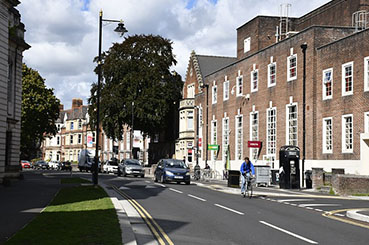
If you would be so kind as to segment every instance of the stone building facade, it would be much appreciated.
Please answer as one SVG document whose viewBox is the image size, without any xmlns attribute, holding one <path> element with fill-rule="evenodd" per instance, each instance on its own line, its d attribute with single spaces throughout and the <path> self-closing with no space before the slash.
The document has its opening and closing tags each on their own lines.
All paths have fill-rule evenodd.
<svg viewBox="0 0 369 245">
<path fill-rule="evenodd" d="M 15 8 L 20 2 L 16 0 L 1 0 L 0 3 L 0 88 L 0 184 L 5 177 L 15 177 L 19 176 L 20 164 L 19 156 L 20 150 L 21 116 L 22 86 L 22 52 L 31 47 L 24 41 L 24 25 L 20 20 L 20 14 Z"/>
<path fill-rule="evenodd" d="M 219 173 L 223 172 L 228 146 L 230 149 L 231 169 L 238 169 L 245 156 L 249 156 L 257 165 L 269 165 L 275 169 L 279 168 L 279 149 L 285 145 L 303 146 L 303 55 L 301 45 L 306 43 L 306 89 L 305 124 L 306 128 L 305 155 L 305 170 L 314 167 L 321 167 L 328 171 L 332 168 L 344 168 L 346 173 L 361 174 L 369 174 L 369 81 L 369 43 L 368 39 L 369 15 L 369 0 L 334 0 L 299 18 L 286 18 L 289 28 L 284 32 L 278 32 L 276 37 L 276 26 L 281 26 L 281 17 L 258 16 L 237 29 L 237 56 L 235 61 L 209 73 L 203 79 L 204 84 L 195 95 L 195 106 L 203 106 L 208 104 L 208 113 L 202 109 L 202 119 L 209 126 L 200 128 L 199 134 L 208 135 L 208 140 L 204 141 L 202 151 L 210 162 L 210 166 Z M 263 147 L 258 158 L 256 149 L 248 147 L 248 141 L 262 141 Z M 220 148 L 219 153 L 206 150 L 206 144 L 218 144 Z"/>
</svg>

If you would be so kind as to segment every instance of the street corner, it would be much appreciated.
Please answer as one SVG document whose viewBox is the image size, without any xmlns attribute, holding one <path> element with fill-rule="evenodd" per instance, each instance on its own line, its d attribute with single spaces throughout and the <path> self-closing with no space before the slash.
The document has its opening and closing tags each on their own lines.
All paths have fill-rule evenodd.
<svg viewBox="0 0 369 245">
<path fill-rule="evenodd" d="M 344 209 L 328 211 L 323 213 L 322 215 L 326 217 L 346 223 L 353 225 L 358 226 L 369 229 L 369 208 L 352 208 L 350 209 Z"/>
</svg>

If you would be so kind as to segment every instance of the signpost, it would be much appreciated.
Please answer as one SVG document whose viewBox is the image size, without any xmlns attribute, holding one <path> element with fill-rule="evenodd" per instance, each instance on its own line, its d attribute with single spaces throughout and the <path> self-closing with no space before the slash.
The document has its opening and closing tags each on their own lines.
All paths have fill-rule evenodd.
<svg viewBox="0 0 369 245">
<path fill-rule="evenodd" d="M 219 149 L 219 145 L 213 145 L 209 144 L 208 146 L 208 150 L 213 150 L 218 151 Z"/>
</svg>

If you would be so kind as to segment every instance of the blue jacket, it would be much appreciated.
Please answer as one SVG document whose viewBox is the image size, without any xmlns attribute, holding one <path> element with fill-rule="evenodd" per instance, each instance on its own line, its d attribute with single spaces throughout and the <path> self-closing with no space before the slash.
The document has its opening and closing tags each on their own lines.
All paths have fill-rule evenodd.
<svg viewBox="0 0 369 245">
<path fill-rule="evenodd" d="M 245 172 L 247 173 L 251 171 L 254 176 L 255 172 L 254 166 L 250 160 L 250 168 L 247 168 L 247 163 L 244 161 L 241 165 L 240 170 L 241 174 L 244 174 Z"/>
</svg>

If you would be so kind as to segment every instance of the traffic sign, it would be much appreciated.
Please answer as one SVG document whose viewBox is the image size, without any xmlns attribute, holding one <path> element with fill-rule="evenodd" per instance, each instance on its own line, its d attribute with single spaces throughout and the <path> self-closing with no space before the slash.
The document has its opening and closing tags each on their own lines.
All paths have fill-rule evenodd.
<svg viewBox="0 0 369 245">
<path fill-rule="evenodd" d="M 209 144 L 208 146 L 208 150 L 214 150 L 218 151 L 219 149 L 219 145 L 211 145 Z"/>
</svg>

